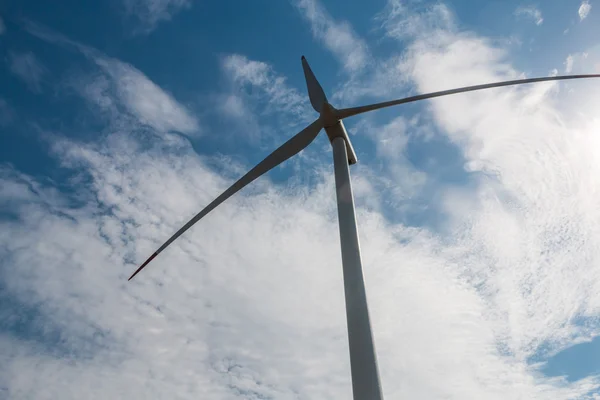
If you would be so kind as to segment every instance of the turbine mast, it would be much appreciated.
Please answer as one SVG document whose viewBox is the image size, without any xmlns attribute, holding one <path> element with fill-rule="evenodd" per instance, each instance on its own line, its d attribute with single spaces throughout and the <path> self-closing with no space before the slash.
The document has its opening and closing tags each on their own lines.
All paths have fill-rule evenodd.
<svg viewBox="0 0 600 400">
<path fill-rule="evenodd" d="M 362 269 L 362 265 L 349 167 L 358 161 L 343 123 L 336 115 L 337 110 L 328 103 L 326 95 L 304 56 L 301 59 L 310 101 L 313 107 L 319 114 L 333 149 L 334 166 L 340 237 L 347 323 L 353 396 L 353 400 L 382 400 L 381 389 L 374 344 L 372 334 Z"/>
<path fill-rule="evenodd" d="M 363 274 L 353 195 L 350 176 L 346 140 L 341 136 L 337 136 L 332 141 L 339 225 L 347 322 L 353 394 L 354 400 L 381 400 L 382 396 L 375 348 L 372 335 Z"/>
</svg>

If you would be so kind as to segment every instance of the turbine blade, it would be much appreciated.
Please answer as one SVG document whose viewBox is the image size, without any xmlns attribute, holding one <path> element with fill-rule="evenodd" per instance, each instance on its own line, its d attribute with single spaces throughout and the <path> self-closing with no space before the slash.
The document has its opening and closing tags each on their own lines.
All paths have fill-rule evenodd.
<svg viewBox="0 0 600 400">
<path fill-rule="evenodd" d="M 600 78 L 600 74 L 589 74 L 587 75 L 573 75 L 533 78 L 506 81 L 465 87 L 454 89 L 441 91 L 409 97 L 397 100 L 350 108 L 342 109 L 336 111 L 336 117 L 340 119 L 346 118 L 367 112 L 406 103 L 454 94 L 485 89 L 497 87 L 539 82 L 547 81 L 592 78 Z"/>
<path fill-rule="evenodd" d="M 321 113 L 322 108 L 325 103 L 327 103 L 327 99 L 325 94 L 321 86 L 312 71 L 305 57 L 302 55 L 301 59 L 306 82 L 310 101 L 314 109 L 319 113 Z"/>
<path fill-rule="evenodd" d="M 264 159 L 213 201 L 196 215 L 173 235 L 134 272 L 128 280 L 130 280 L 136 275 L 160 253 L 188 229 L 211 211 L 227 199 L 247 185 L 262 175 L 298 153 L 309 145 L 317 136 L 323 126 L 321 120 L 318 119 L 297 134 Z"/>
</svg>

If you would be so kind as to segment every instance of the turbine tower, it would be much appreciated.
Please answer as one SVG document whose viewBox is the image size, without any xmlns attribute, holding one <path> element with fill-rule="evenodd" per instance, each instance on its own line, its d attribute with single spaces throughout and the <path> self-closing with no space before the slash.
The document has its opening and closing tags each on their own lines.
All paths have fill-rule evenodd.
<svg viewBox="0 0 600 400">
<path fill-rule="evenodd" d="M 466 92 L 497 87 L 537 82 L 586 78 L 599 78 L 600 74 L 555 76 L 515 80 L 477 85 L 419 95 L 380 103 L 338 110 L 329 103 L 325 94 L 304 56 L 301 59 L 311 105 L 319 115 L 316 120 L 286 142 L 243 176 L 196 215 L 182 227 L 161 246 L 130 276 L 129 281 L 135 276 L 151 261 L 189 228 L 231 196 L 256 179 L 298 153 L 312 143 L 323 128 L 332 144 L 338 213 L 348 334 L 353 396 L 354 400 L 382 400 L 382 393 L 363 277 L 360 249 L 349 167 L 357 162 L 357 158 L 342 120 L 363 113 L 410 102 Z"/>
</svg>

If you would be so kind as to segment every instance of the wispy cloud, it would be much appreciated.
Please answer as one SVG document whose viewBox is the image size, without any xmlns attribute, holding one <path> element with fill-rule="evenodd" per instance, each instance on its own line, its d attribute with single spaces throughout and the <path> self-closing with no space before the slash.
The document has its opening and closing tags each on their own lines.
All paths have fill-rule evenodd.
<svg viewBox="0 0 600 400">
<path fill-rule="evenodd" d="M 566 59 L 564 63 L 565 67 L 565 73 L 570 73 L 573 71 L 574 59 L 572 55 L 569 55 Z"/>
<path fill-rule="evenodd" d="M 341 103 L 345 106 L 354 105 L 358 99 L 378 99 L 396 97 L 407 94 L 410 88 L 407 84 L 406 71 L 402 70 L 404 55 L 401 51 L 392 51 L 387 57 L 381 58 L 369 55 L 370 62 L 364 70 L 340 86 L 334 93 L 333 99 Z M 422 32 L 430 32 L 433 36 L 440 30 L 454 30 L 454 22 L 449 8 L 443 3 L 427 6 L 422 6 L 422 10 L 414 9 L 422 3 L 408 3 L 398 0 L 389 0 L 381 12 L 376 15 L 374 19 L 379 25 L 378 31 L 383 32 L 384 36 L 401 41 L 409 41 Z"/>
<path fill-rule="evenodd" d="M 102 73 L 94 76 L 92 80 L 84 79 L 75 83 L 76 87 L 87 99 L 100 106 L 102 110 L 114 112 L 116 107 L 122 106 L 142 124 L 146 124 L 161 132 L 172 130 L 181 132 L 190 135 L 198 135 L 201 131 L 196 117 L 184 106 L 177 102 L 173 96 L 161 88 L 135 67 L 119 60 L 109 57 L 93 48 L 74 41 L 58 33 L 36 24 L 29 22 L 26 27 L 30 33 L 48 42 L 76 49 L 99 66 Z M 115 93 L 114 97 L 110 97 L 110 93 Z"/>
<path fill-rule="evenodd" d="M 455 29 L 455 22 L 448 6 L 443 3 L 438 3 L 431 6 L 422 6 L 422 8 L 418 8 L 419 3 L 409 3 L 399 0 L 388 0 L 386 6 L 382 12 L 377 16 L 377 20 L 381 21 L 381 25 L 384 30 L 385 34 L 389 37 L 401 40 L 413 38 L 427 31 L 435 34 L 440 31 L 450 31 Z"/>
<path fill-rule="evenodd" d="M 414 126 L 422 122 L 418 118 L 410 119 L 401 115 L 383 124 L 378 123 L 368 117 L 360 121 L 351 133 L 357 132 L 368 137 L 374 142 L 378 165 L 373 165 L 368 169 L 374 173 L 368 178 L 373 188 L 371 192 L 377 192 L 379 198 L 386 202 L 387 208 L 393 210 L 395 214 L 405 214 L 417 207 L 422 207 L 422 204 L 414 204 L 419 201 L 411 201 L 417 198 L 429 178 L 425 172 L 414 167 L 407 159 L 409 141 L 418 129 Z"/>
<path fill-rule="evenodd" d="M 582 221 L 600 217 L 594 210 L 588 209 L 589 197 L 579 182 L 586 181 L 595 157 L 594 151 L 586 150 L 594 139 L 565 129 L 551 100 L 547 97 L 548 87 L 542 85 L 484 92 L 431 102 L 436 121 L 463 150 L 469 170 L 491 175 L 496 183 L 482 185 L 479 190 L 481 200 L 479 212 L 467 206 L 469 218 L 476 212 L 482 220 L 475 225 L 469 246 L 485 237 L 491 238 L 491 227 L 512 231 L 511 235 L 493 244 L 486 239 L 479 243 L 493 260 L 495 267 L 482 274 L 474 271 L 473 279 L 486 281 L 487 292 L 499 308 L 497 317 L 505 323 L 511 307 L 526 311 L 512 317 L 519 319 L 518 325 L 498 326 L 498 334 L 505 335 L 506 348 L 519 358 L 532 354 L 542 342 L 557 345 L 585 330 L 570 322 L 574 314 L 594 315 L 600 311 L 594 305 L 594 312 L 579 293 L 587 293 L 598 284 L 587 281 L 587 269 L 597 250 L 586 246 L 580 258 L 569 254 L 583 242 L 594 241 L 598 233 Z M 412 46 L 409 68 L 422 93 L 447 87 L 502 80 L 520 74 L 504 61 L 507 53 L 467 34 L 448 33 L 443 42 L 434 41 L 425 35 Z M 525 270 L 512 278 L 509 287 L 495 279 L 505 279 L 504 271 L 520 264 Z M 561 291 L 561 301 L 553 302 L 547 296 L 554 289 Z M 536 281 L 534 277 L 541 271 L 555 278 L 547 281 Z M 568 226 L 568 234 L 555 225 L 559 219 L 562 227 Z M 566 273 L 573 279 L 567 286 L 563 278 Z M 543 257 L 531 259 L 531 254 L 549 254 Z M 552 148 L 571 149 L 555 153 Z M 456 202 L 450 202 L 452 207 L 460 208 Z M 565 174 L 564 165 L 569 165 L 569 172 Z M 459 109 L 469 111 L 458 116 Z"/>
<path fill-rule="evenodd" d="M 334 188 L 329 162 L 311 187 L 273 184 L 266 176 L 254 190 L 243 190 L 183 236 L 132 283 L 124 282 L 130 272 L 179 226 L 231 183 L 226 164 L 214 168 L 177 134 L 139 138 L 119 130 L 86 145 L 59 137 L 53 142 L 51 154 L 65 168 L 82 177 L 62 194 L 53 185 L 8 168 L 0 169 L 0 207 L 9 203 L 14 218 L 0 218 L 0 275 L 10 304 L 0 300 L 0 315 L 10 315 L 9 328 L 0 334 L 0 386 L 10 397 L 89 398 L 347 398 L 351 396 Z M 600 293 L 600 211 L 597 206 L 600 147 L 594 101 L 578 103 L 575 114 L 556 103 L 561 84 L 496 89 L 434 100 L 424 106 L 425 123 L 436 125 L 461 154 L 474 185 L 439 187 L 445 219 L 437 232 L 393 223 L 377 210 L 358 207 L 366 282 L 385 398 L 454 398 L 563 400 L 588 397 L 600 384 L 597 375 L 574 381 L 545 377 L 526 360 L 544 346 L 552 352 L 599 332 Z M 385 25 L 408 49 L 389 69 L 403 72 L 419 93 L 523 75 L 510 64 L 509 51 L 472 32 L 459 32 L 450 12 L 438 9 L 448 19 L 441 24 L 430 14 L 394 16 L 400 24 L 412 21 L 410 36 L 402 35 L 391 20 Z M 395 117 L 387 122 L 372 122 L 379 157 L 367 161 L 365 166 L 407 150 L 412 121 Z M 232 80 L 260 92 L 269 104 L 272 69 L 237 55 L 229 60 Z M 98 108 L 124 101 L 100 80 L 91 90 Z M 371 176 L 356 169 L 357 187 L 364 197 L 373 188 Z M 121 68 L 99 67 L 107 86 Z M 84 196 L 86 201 L 74 202 L 72 196 Z M 436 31 L 418 29 L 436 24 Z M 133 112 L 124 105 L 118 112 Z"/>
<path fill-rule="evenodd" d="M 366 68 L 343 84 L 335 91 L 333 99 L 340 102 L 345 106 L 352 105 L 360 98 L 379 99 L 405 95 L 409 89 L 405 71 L 402 70 L 404 55 L 401 51 L 392 52 L 385 58 L 369 56 L 370 61 Z M 417 3 L 409 3 L 410 7 L 404 2 L 397 0 L 389 0 L 381 12 L 376 15 L 374 19 L 379 25 L 378 30 L 383 32 L 386 37 L 402 41 L 412 40 L 417 35 L 426 31 L 433 35 L 440 30 L 454 30 L 454 23 L 451 13 L 447 6 L 441 3 L 426 7 L 421 13 L 413 9 Z"/>
<path fill-rule="evenodd" d="M 571 73 L 598 73 L 600 70 L 600 46 L 593 46 L 582 52 L 568 54 L 564 62 L 565 72 L 569 66 Z"/>
<path fill-rule="evenodd" d="M 515 15 L 520 16 L 524 16 L 532 20 L 538 26 L 542 24 L 544 19 L 543 19 L 541 11 L 537 7 L 531 6 L 519 6 L 515 11 Z"/>
<path fill-rule="evenodd" d="M 391 96 L 397 96 L 402 93 L 406 93 L 406 79 L 399 68 L 402 58 L 401 53 L 391 54 L 387 59 L 381 59 L 372 57 L 370 66 L 364 70 L 362 74 L 352 77 L 337 88 L 334 93 L 332 99 L 341 103 L 335 106 L 354 106 L 359 99 L 377 99 L 388 98 Z"/>
<path fill-rule="evenodd" d="M 583 134 L 575 139 L 572 130 L 567 130 L 563 123 L 567 116 L 558 112 L 550 94 L 559 90 L 559 85 L 539 85 L 477 93 L 430 102 L 435 122 L 462 151 L 466 170 L 487 177 L 480 182 L 474 202 L 461 206 L 473 193 L 465 189 L 449 190 L 445 201 L 457 229 L 469 226 L 475 213 L 482 219 L 464 247 L 473 249 L 474 242 L 486 249 L 479 256 L 489 257 L 483 275 L 467 266 L 469 279 L 476 288 L 487 288 L 479 294 L 493 302 L 498 325 L 492 324 L 499 345 L 521 360 L 534 353 L 542 343 L 556 349 L 576 341 L 576 337 L 587 337 L 589 328 L 572 322 L 573 313 L 580 316 L 596 315 L 600 310 L 590 311 L 586 295 L 580 296 L 578 290 L 589 294 L 598 283 L 590 284 L 584 276 L 596 252 L 592 247 L 586 247 L 586 257 L 569 259 L 569 251 L 561 246 L 551 246 L 552 239 L 577 249 L 581 241 L 595 240 L 597 232 L 580 221 L 593 210 L 586 210 L 590 198 L 574 183 L 595 172 L 587 171 L 596 156 L 587 151 L 553 153 L 552 148 L 581 148 L 591 146 L 591 136 Z M 406 43 L 413 38 L 399 68 L 417 84 L 418 92 L 423 93 L 459 86 L 519 77 L 521 73 L 510 66 L 507 50 L 472 32 L 461 32 L 455 29 L 453 21 L 439 16 L 452 16 L 440 8 L 416 12 L 392 0 L 385 12 L 384 26 L 388 34 Z M 501 221 L 510 221 L 511 237 L 517 232 L 520 239 L 512 241 L 490 236 L 492 229 L 497 229 Z M 530 272 L 508 279 L 510 266 L 521 265 Z M 559 219 L 569 224 L 569 235 L 556 231 L 552 221 Z M 539 168 L 526 167 L 513 157 L 531 162 L 534 152 L 539 156 Z M 561 292 L 561 305 L 548 301 L 549 292 L 556 289 Z M 557 279 L 542 282 L 534 278 L 542 269 Z M 560 284 L 564 273 L 573 278 L 568 289 Z M 573 193 L 578 193 L 578 212 L 570 208 Z M 538 251 L 549 252 L 548 258 L 529 258 Z M 532 186 L 541 185 L 544 194 L 531 192 Z M 570 166 L 569 173 L 564 175 L 564 161 Z M 588 133 L 595 129 L 592 123 L 585 126 Z M 525 167 L 529 170 L 527 179 L 521 175 Z M 576 267 L 580 272 L 571 275 L 568 271 Z M 474 204 L 481 206 L 481 211 L 474 211 Z M 531 113 L 524 118 L 523 109 Z M 542 144 L 546 150 L 538 153 Z M 531 130 L 539 133 L 531 137 Z"/>
<path fill-rule="evenodd" d="M 169 21 L 177 13 L 184 9 L 191 7 L 192 0 L 122 0 L 125 11 L 128 15 L 136 18 L 140 25 L 138 31 L 142 33 L 151 33 L 161 21 Z"/>
<path fill-rule="evenodd" d="M 310 22 L 314 37 L 323 42 L 324 46 L 336 56 L 347 72 L 354 73 L 359 71 L 367 65 L 369 61 L 369 54 L 368 47 L 365 41 L 356 34 L 348 22 L 334 20 L 320 3 L 316 0 L 297 0 L 295 4 L 302 13 L 305 18 Z"/>
<path fill-rule="evenodd" d="M 109 57 L 95 57 L 95 61 L 102 69 L 110 79 L 113 89 L 117 94 L 120 101 L 141 123 L 149 125 L 155 129 L 162 132 L 173 130 L 192 135 L 196 135 L 200 133 L 197 120 L 185 107 L 177 102 L 172 95 L 159 87 L 141 72 L 131 65 Z M 88 92 L 92 95 L 100 94 L 93 101 L 106 101 L 106 97 L 100 93 Z M 106 83 L 102 79 L 99 84 Z"/>
<path fill-rule="evenodd" d="M 581 4 L 578 10 L 578 14 L 580 19 L 580 21 L 582 21 L 588 16 L 590 12 L 592 7 L 588 0 L 584 0 Z"/>
<path fill-rule="evenodd" d="M 287 398 L 299 394 L 335 397 L 348 391 L 347 364 L 337 361 L 345 355 L 343 338 L 342 294 L 336 269 L 325 268 L 339 257 L 332 245 L 336 224 L 327 217 L 334 203 L 330 184 L 307 197 L 275 192 L 273 187 L 252 196 L 233 198 L 191 235 L 180 241 L 167 258 L 157 262 L 144 281 L 119 285 L 136 260 L 156 245 L 156 238 L 166 234 L 230 183 L 207 167 L 182 141 L 167 150 L 159 143 L 139 143 L 120 133 L 99 146 L 84 146 L 66 141 L 55 143 L 55 154 L 66 166 L 91 174 L 90 199 L 84 211 L 57 205 L 53 200 L 31 202 L 43 195 L 43 187 L 36 192 L 11 173 L 4 179 L 14 183 L 12 210 L 19 210 L 19 225 L 3 220 L 0 235 L 6 244 L 6 232 L 23 232 L 1 250 L 3 258 L 10 255 L 12 268 L 7 281 L 21 308 L 36 305 L 41 297 L 46 298 L 39 312 L 47 316 L 46 329 L 66 338 L 60 345 L 69 357 L 43 351 L 44 338 L 31 333 L 32 343 L 26 345 L 13 336 L 3 336 L 1 384 L 14 396 L 26 391 L 37 397 L 42 392 L 51 395 L 86 392 L 85 382 L 109 379 L 112 384 L 90 393 L 90 397 L 132 395 L 194 397 L 201 393 L 208 398 L 244 398 L 253 392 L 257 396 Z M 19 249 L 32 240 L 44 241 L 29 264 Z M 151 283 L 153 274 L 170 274 L 172 282 L 162 290 Z M 14 378 L 36 373 L 33 385 Z M 71 252 L 78 261 L 64 264 L 59 261 Z M 17 296 L 32 289 L 37 293 L 28 299 Z M 40 228 L 35 235 L 25 232 L 26 226 Z M 266 249 L 274 245 L 283 251 L 278 255 Z M 159 386 L 152 376 L 159 370 L 162 377 Z M 176 259 L 177 268 L 163 268 Z M 222 229 L 233 220 L 237 221 L 231 229 Z M 61 212 L 49 215 L 47 208 L 57 209 Z M 192 238 L 198 234 L 206 239 L 199 242 Z M 285 246 L 289 240 L 297 241 L 296 246 Z M 267 333 L 277 325 L 277 335 Z M 79 282 L 65 291 L 68 282 Z M 162 339 L 168 337 L 170 344 L 165 347 Z M 177 331 L 184 323 L 186 332 Z M 189 295 L 197 300 L 188 303 Z"/>
<path fill-rule="evenodd" d="M 167 236 L 232 182 L 195 154 L 187 141 L 141 141 L 121 131 L 88 146 L 67 140 L 55 140 L 52 153 L 63 166 L 90 177 L 75 191 L 88 199 L 83 208 L 71 206 L 68 193 L 56 195 L 51 188 L 12 170 L 0 171 L 3 199 L 9 199 L 17 220 L 2 220 L 0 253 L 11 273 L 3 275 L 16 309 L 33 308 L 37 311 L 24 328 L 30 338 L 26 343 L 10 333 L 1 335 L 0 382 L 14 398 L 26 393 L 32 396 L 110 398 L 127 396 L 192 398 L 303 397 L 338 398 L 351 395 L 340 268 L 329 268 L 340 263 L 335 214 L 334 186 L 329 173 L 318 178 L 319 183 L 311 189 L 278 186 L 267 181 L 260 191 L 239 193 L 164 252 L 138 280 L 125 284 L 126 275 Z M 463 398 L 501 399 L 520 395 L 535 399 L 566 399 L 583 395 L 597 383 L 590 378 L 572 384 L 544 379 L 521 361 L 496 350 L 506 341 L 502 326 L 512 330 L 510 338 L 555 319 L 543 312 L 545 303 L 528 301 L 536 324 L 528 324 L 515 305 L 525 295 L 511 292 L 507 299 L 502 295 L 520 281 L 501 253 L 508 250 L 506 233 L 499 210 L 490 209 L 499 199 L 485 196 L 485 189 L 480 196 L 448 196 L 457 220 L 466 206 L 474 213 L 457 221 L 444 238 L 422 229 L 389 224 L 378 213 L 359 208 L 365 272 L 384 390 L 387 397 L 430 398 L 447 393 Z M 560 262 L 542 265 L 552 281 L 526 280 L 541 301 L 573 303 L 571 295 L 581 288 L 583 278 L 574 275 L 560 276 L 577 286 L 555 301 L 551 296 L 564 288 L 552 288 Z M 406 121 L 396 120 L 386 125 L 382 140 L 391 140 L 395 151 L 403 150 Z M 532 154 L 511 149 L 511 163 L 530 163 Z M 450 64 L 445 57 L 461 59 L 471 53 L 439 53 L 444 71 Z M 584 276 L 589 283 L 598 281 L 591 267 Z M 527 224 L 516 234 L 530 232 Z M 483 143 L 494 145 L 490 134 Z M 59 338 L 48 345 L 49 336 Z M 473 281 L 478 273 L 483 281 Z M 36 379 L 18 379 L 34 375 Z"/>
<path fill-rule="evenodd" d="M 32 52 L 17 53 L 10 51 L 8 59 L 10 71 L 24 81 L 32 91 L 39 93 L 42 89 L 42 81 L 44 76 L 47 72 L 47 70 L 44 66 Z"/>
<path fill-rule="evenodd" d="M 307 122 L 315 115 L 308 103 L 307 96 L 301 94 L 287 83 L 287 79 L 282 75 L 276 72 L 272 66 L 262 61 L 250 60 L 245 56 L 237 54 L 231 54 L 222 58 L 221 63 L 223 72 L 232 85 L 232 93 L 225 98 L 227 102 L 223 111 L 237 114 L 246 118 L 251 116 L 247 113 L 258 111 L 255 106 L 260 106 L 264 114 L 278 117 L 279 123 L 295 124 Z"/>
</svg>

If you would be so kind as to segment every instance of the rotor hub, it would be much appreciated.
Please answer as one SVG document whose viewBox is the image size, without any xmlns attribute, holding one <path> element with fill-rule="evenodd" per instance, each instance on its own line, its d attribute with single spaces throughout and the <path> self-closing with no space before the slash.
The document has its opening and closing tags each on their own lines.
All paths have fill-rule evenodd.
<svg viewBox="0 0 600 400">
<path fill-rule="evenodd" d="M 323 104 L 320 113 L 320 118 L 325 128 L 333 126 L 337 124 L 341 120 L 337 116 L 337 110 L 329 103 L 327 102 Z"/>
</svg>

